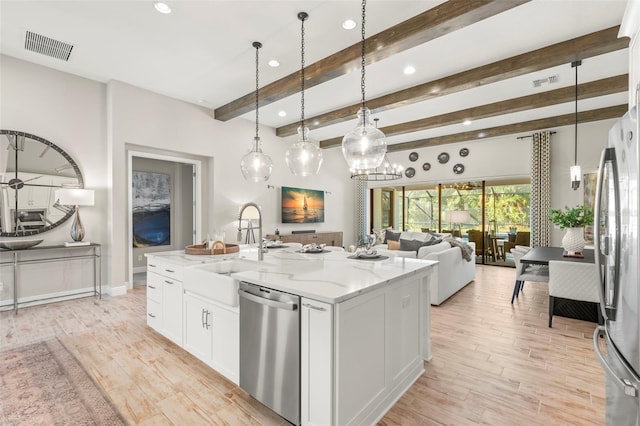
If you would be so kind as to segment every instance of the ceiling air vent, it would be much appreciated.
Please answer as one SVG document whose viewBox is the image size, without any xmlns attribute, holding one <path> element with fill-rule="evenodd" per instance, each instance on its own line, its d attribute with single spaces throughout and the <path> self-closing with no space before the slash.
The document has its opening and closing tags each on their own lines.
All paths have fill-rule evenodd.
<svg viewBox="0 0 640 426">
<path fill-rule="evenodd" d="M 30 31 L 26 31 L 25 44 L 25 49 L 51 57 L 65 61 L 68 61 L 74 46 L 70 44 L 47 37 Z"/>
<path fill-rule="evenodd" d="M 535 88 L 540 87 L 544 84 L 554 84 L 559 82 L 559 75 L 557 74 L 545 78 L 539 79 L 533 81 L 533 87 Z"/>
</svg>

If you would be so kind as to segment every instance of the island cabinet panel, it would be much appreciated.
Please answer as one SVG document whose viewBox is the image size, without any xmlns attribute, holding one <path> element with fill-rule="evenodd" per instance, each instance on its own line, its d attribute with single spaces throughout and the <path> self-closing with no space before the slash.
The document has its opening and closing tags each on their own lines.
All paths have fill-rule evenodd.
<svg viewBox="0 0 640 426">
<path fill-rule="evenodd" d="M 333 340 L 334 334 L 333 305 L 309 299 L 301 298 L 301 306 L 301 405 L 301 425 L 306 426 L 314 425 L 318 426 L 331 425 L 332 421 L 333 405 L 332 401 L 333 391 Z"/>
<path fill-rule="evenodd" d="M 174 273 L 169 273 L 162 275 L 163 269 L 156 268 L 156 272 L 147 271 L 147 324 L 177 344 L 182 346 L 182 297 L 183 289 L 182 282 L 176 279 Z"/>
<path fill-rule="evenodd" d="M 189 292 L 184 292 L 184 349 L 191 353 L 210 366 L 237 384 L 239 376 L 239 317 L 237 308 L 227 308 L 208 299 Z"/>
<path fill-rule="evenodd" d="M 379 289 L 335 305 L 335 342 L 336 350 L 335 381 L 335 418 L 333 424 L 346 425 L 375 424 L 424 371 L 421 349 L 420 311 L 430 307 L 420 306 L 421 286 L 429 284 L 424 274 L 416 274 L 401 278 Z"/>
<path fill-rule="evenodd" d="M 392 287 L 387 294 L 387 311 L 389 319 L 386 324 L 387 328 L 386 332 L 389 342 L 388 364 L 391 383 L 394 384 L 402 379 L 406 368 L 415 364 L 421 358 L 419 332 L 419 284 L 415 279 L 402 284 Z"/>
</svg>

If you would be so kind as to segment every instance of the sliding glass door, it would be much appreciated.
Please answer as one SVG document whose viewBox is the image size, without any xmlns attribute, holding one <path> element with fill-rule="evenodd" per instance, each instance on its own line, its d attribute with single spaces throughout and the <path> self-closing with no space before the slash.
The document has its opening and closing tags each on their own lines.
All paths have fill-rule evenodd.
<svg viewBox="0 0 640 426">
<path fill-rule="evenodd" d="M 466 241 L 473 241 L 476 245 L 476 262 L 513 266 L 513 260 L 509 250 L 517 245 L 529 245 L 529 221 L 530 183 L 529 179 L 512 179 L 507 181 L 475 182 L 465 182 L 444 184 L 372 189 L 370 198 L 372 202 L 370 211 L 372 228 L 378 229 L 390 227 L 407 231 L 438 232 L 447 232 Z"/>
</svg>

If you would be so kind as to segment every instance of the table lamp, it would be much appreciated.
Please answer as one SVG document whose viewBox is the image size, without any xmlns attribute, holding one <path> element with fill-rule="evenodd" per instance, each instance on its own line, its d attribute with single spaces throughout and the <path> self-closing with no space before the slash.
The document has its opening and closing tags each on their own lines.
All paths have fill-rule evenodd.
<svg viewBox="0 0 640 426">
<path fill-rule="evenodd" d="M 62 186 L 63 188 L 56 190 L 55 193 L 56 202 L 61 205 L 74 206 L 75 208 L 74 220 L 72 224 L 70 233 L 73 240 L 78 243 L 81 242 L 84 237 L 85 233 L 79 214 L 79 206 L 94 206 L 94 190 L 78 188 L 70 188 Z"/>
<path fill-rule="evenodd" d="M 453 211 L 449 211 L 444 215 L 448 216 L 449 221 L 454 225 L 453 229 L 455 229 L 455 225 L 457 225 L 461 236 L 461 225 L 464 224 L 469 223 L 470 217 L 469 211 L 465 210 L 455 210 Z"/>
</svg>

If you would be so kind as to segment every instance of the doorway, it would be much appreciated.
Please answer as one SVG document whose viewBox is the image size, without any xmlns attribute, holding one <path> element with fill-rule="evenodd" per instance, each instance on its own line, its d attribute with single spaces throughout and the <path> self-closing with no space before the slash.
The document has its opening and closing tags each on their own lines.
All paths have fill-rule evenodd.
<svg viewBox="0 0 640 426">
<path fill-rule="evenodd" d="M 146 285 L 146 258 L 144 254 L 163 251 L 182 250 L 186 246 L 194 243 L 200 234 L 200 218 L 198 212 L 200 188 L 200 176 L 201 164 L 198 160 L 141 152 L 130 151 L 128 157 L 128 179 L 129 201 L 128 216 L 129 222 L 128 255 L 128 287 Z"/>
</svg>

